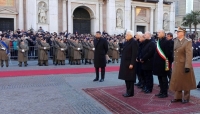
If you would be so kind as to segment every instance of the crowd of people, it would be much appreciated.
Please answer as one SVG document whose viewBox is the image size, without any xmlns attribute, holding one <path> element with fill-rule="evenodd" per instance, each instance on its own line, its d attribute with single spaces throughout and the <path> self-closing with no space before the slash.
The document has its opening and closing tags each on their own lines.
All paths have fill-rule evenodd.
<svg viewBox="0 0 200 114">
<path fill-rule="evenodd" d="M 160 89 L 160 93 L 156 94 L 159 98 L 163 98 L 168 97 L 168 92 L 169 84 L 171 84 L 171 90 L 176 90 L 178 89 L 173 87 L 174 81 L 171 77 L 172 69 L 172 62 L 175 66 L 178 60 L 178 63 L 190 62 L 189 57 L 194 57 L 193 60 L 199 59 L 200 51 L 200 43 L 196 40 L 191 41 L 189 38 L 185 38 L 179 42 L 180 43 L 176 48 L 174 42 L 178 39 L 173 37 L 173 33 L 166 33 L 162 30 L 158 31 L 156 36 L 154 36 L 149 32 L 143 33 L 138 31 L 136 35 L 130 33 L 129 37 L 132 38 L 132 37 L 137 41 L 138 47 L 136 45 L 132 40 L 126 39 L 127 35 L 122 34 L 118 35 L 110 35 L 104 31 L 102 34 L 99 32 L 100 36 L 99 37 L 107 41 L 108 49 L 105 54 L 107 64 L 108 63 L 113 62 L 111 63 L 119 62 L 120 54 L 122 54 L 120 70 L 119 79 L 124 79 L 126 83 L 127 87 L 127 93 L 123 96 L 129 97 L 134 95 L 133 88 L 133 84 L 135 81 L 135 77 L 128 77 L 131 75 L 137 74 L 139 82 L 135 85 L 142 89 L 143 92 L 147 94 L 152 92 L 153 88 L 153 75 L 157 75 L 158 77 Z M 70 65 L 90 64 L 94 63 L 95 59 L 96 46 L 98 43 L 95 44 L 96 36 L 89 34 L 77 34 L 79 33 L 71 34 L 66 32 L 56 33 L 57 32 L 52 33 L 46 32 L 41 28 L 36 32 L 30 30 L 26 31 L 18 30 L 14 32 L 13 31 L 9 31 L 1 33 L 0 48 L 0 64 L 3 68 L 5 60 L 6 67 L 10 66 L 8 61 L 11 53 L 13 57 L 12 52 L 19 62 L 19 67 L 26 66 L 28 65 L 28 60 L 30 55 L 36 55 L 38 59 L 38 66 L 44 66 L 42 65 L 48 66 L 49 61 L 49 57 L 52 57 L 52 61 L 54 65 L 64 65 L 67 57 Z M 187 58 L 177 58 L 178 50 L 176 54 L 176 49 L 179 49 L 186 41 L 191 42 L 191 46 L 193 50 L 189 50 L 190 47 L 184 47 L 184 49 L 188 49 L 190 53 L 187 56 Z M 191 81 L 191 85 L 185 84 L 189 86 L 186 92 L 188 97 L 184 99 L 183 103 L 184 102 L 188 102 L 189 98 L 189 90 L 194 89 L 196 85 L 194 81 L 195 79 L 191 78 L 193 81 L 188 78 L 187 80 Z M 187 72 L 193 72 L 192 66 L 189 65 L 184 67 L 184 72 L 190 74 Z M 131 64 L 128 68 L 123 66 L 128 64 L 127 60 L 131 60 Z M 177 31 L 180 35 L 181 30 L 184 34 L 184 38 L 185 37 L 185 31 L 181 28 Z M 125 68 L 135 69 L 130 72 Z M 180 101 L 180 97 L 176 97 L 175 101 L 176 100 Z M 200 84 L 198 84 L 197 88 L 200 88 Z M 177 96 L 180 96 L 180 90 Z M 127 55 L 132 52 L 132 55 Z M 194 77 L 194 74 L 189 75 Z M 181 69 L 175 68 L 179 71 Z M 134 66 L 137 66 L 136 70 Z M 97 73 L 99 71 L 96 69 Z M 94 81 L 98 79 L 96 78 Z M 128 45 L 126 44 L 131 43 Z"/>
</svg>

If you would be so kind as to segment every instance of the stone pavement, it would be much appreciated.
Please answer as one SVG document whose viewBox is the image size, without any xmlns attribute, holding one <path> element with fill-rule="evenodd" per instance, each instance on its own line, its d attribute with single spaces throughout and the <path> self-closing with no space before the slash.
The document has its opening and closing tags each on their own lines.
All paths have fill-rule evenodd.
<svg viewBox="0 0 200 114">
<path fill-rule="evenodd" d="M 111 112 L 84 92 L 81 89 L 88 88 L 104 87 L 113 86 L 124 85 L 124 81 L 117 79 L 118 75 L 118 72 L 110 72 L 106 73 L 106 77 L 104 83 L 96 82 L 92 81 L 95 75 L 94 73 L 80 74 L 51 75 L 45 76 L 35 76 L 0 78 L 0 114 L 110 114 Z M 64 66 L 58 66 L 63 68 L 72 67 L 93 67 L 93 65 L 68 65 Z M 197 81 L 200 81 L 200 72 L 199 68 L 195 68 L 195 73 Z M 192 90 L 191 94 L 197 97 L 200 97 L 200 90 Z M 31 65 L 24 69 L 38 69 L 43 67 L 38 67 Z M 154 83 L 159 84 L 156 75 L 154 78 Z M 50 66 L 46 67 L 43 68 L 58 68 L 54 66 Z M 15 66 L 11 66 L 12 69 L 18 70 L 19 68 L 15 68 Z M 6 70 L 6 68 L 2 68 L 1 70 Z M 117 63 L 113 66 L 118 65 Z"/>
</svg>

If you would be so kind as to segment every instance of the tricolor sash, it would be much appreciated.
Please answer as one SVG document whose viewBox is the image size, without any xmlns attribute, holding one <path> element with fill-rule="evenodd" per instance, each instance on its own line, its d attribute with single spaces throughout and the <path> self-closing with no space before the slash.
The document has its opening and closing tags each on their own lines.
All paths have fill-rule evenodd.
<svg viewBox="0 0 200 114">
<path fill-rule="evenodd" d="M 5 42 L 1 41 L 0 40 L 1 45 L 6 49 L 6 54 L 9 54 L 10 53 L 9 50 L 8 46 Z"/>
<path fill-rule="evenodd" d="M 160 42 L 159 44 L 160 41 L 158 39 L 157 46 L 157 51 L 160 57 L 165 60 L 165 71 L 169 71 L 169 63 L 168 59 L 165 55 L 160 46 Z"/>
</svg>

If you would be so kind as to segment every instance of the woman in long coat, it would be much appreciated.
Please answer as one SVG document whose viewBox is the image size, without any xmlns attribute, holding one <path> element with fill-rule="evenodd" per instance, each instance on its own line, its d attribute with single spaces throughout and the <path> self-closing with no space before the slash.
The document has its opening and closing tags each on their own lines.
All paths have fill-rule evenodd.
<svg viewBox="0 0 200 114">
<path fill-rule="evenodd" d="M 22 62 L 24 62 L 24 66 L 27 66 L 28 56 L 28 52 L 29 48 L 27 44 L 23 41 L 19 41 L 17 42 L 21 44 L 18 45 L 18 57 L 19 67 L 23 66 L 22 65 Z"/>
<path fill-rule="evenodd" d="M 128 30 L 126 34 L 126 40 L 127 40 L 125 44 L 124 45 L 122 53 L 121 62 L 120 67 L 119 74 L 118 78 L 124 80 L 125 80 L 126 86 L 126 93 L 122 95 L 125 97 L 130 97 L 134 96 L 134 84 L 136 81 L 136 59 L 138 51 L 138 45 L 137 40 L 136 42 L 134 38 L 133 40 L 134 35 L 132 31 Z"/>
</svg>

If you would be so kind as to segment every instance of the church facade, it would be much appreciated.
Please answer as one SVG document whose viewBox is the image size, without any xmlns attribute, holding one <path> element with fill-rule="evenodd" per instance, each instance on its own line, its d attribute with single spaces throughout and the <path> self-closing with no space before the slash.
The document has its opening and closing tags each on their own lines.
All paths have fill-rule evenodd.
<svg viewBox="0 0 200 114">
<path fill-rule="evenodd" d="M 0 0 L 0 31 L 21 29 L 26 30 L 32 29 L 37 30 L 41 26 L 45 31 L 54 32 L 58 32 L 67 31 L 70 33 L 78 32 L 79 33 L 89 33 L 93 34 L 97 31 L 102 31 L 104 30 L 110 34 L 117 34 L 124 33 L 125 29 L 130 29 L 135 32 L 140 31 L 144 32 L 146 31 L 155 32 L 160 29 L 163 29 L 167 32 L 174 32 L 175 26 L 175 3 L 171 2 L 166 2 L 162 0 Z"/>
</svg>

